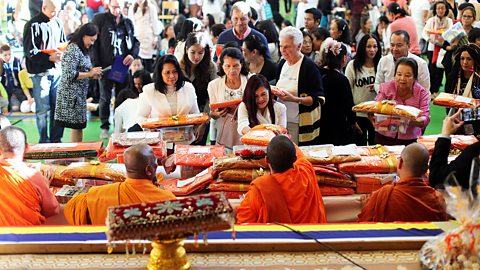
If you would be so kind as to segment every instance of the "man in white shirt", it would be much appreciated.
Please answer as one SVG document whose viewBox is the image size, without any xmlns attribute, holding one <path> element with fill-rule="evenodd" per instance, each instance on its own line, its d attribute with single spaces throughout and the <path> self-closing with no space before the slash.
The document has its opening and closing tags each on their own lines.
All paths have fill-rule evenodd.
<svg viewBox="0 0 480 270">
<path fill-rule="evenodd" d="M 413 59 L 417 62 L 418 66 L 418 82 L 428 91 L 430 91 L 430 75 L 428 70 L 428 66 L 425 60 L 409 52 L 410 37 L 406 31 L 402 30 L 398 30 L 393 32 L 390 38 L 390 48 L 391 54 L 382 57 L 379 62 L 375 81 L 375 90 L 378 94 L 379 88 L 381 83 L 387 82 L 393 80 L 395 76 L 395 66 L 396 60 L 402 57 L 408 57 Z"/>
<path fill-rule="evenodd" d="M 411 12 L 411 16 L 415 22 L 418 37 L 422 37 L 423 29 L 425 25 L 425 23 L 428 18 L 428 13 L 430 9 L 430 4 L 429 0 L 411 0 L 409 6 Z"/>
</svg>

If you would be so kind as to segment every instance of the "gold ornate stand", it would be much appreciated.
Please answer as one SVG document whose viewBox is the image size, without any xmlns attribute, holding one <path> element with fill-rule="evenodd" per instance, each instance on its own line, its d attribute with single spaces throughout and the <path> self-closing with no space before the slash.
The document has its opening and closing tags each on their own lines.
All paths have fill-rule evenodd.
<svg viewBox="0 0 480 270">
<path fill-rule="evenodd" d="M 151 250 L 149 262 L 147 266 L 148 270 L 186 270 L 191 268 L 191 264 L 188 260 L 185 250 L 183 246 L 183 239 L 177 239 L 173 240 L 160 240 L 152 241 L 152 245 L 153 249 Z"/>
</svg>

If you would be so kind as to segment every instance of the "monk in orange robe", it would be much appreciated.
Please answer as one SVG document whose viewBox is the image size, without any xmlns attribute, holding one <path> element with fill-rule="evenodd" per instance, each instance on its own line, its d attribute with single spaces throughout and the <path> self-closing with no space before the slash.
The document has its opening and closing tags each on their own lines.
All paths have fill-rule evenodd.
<svg viewBox="0 0 480 270">
<path fill-rule="evenodd" d="M 259 177 L 252 182 L 245 197 L 236 210 L 237 223 L 270 223 L 274 222 L 287 223 L 326 223 L 325 210 L 322 197 L 319 189 L 314 170 L 310 162 L 305 159 L 300 149 L 285 136 L 280 135 L 273 138 L 269 144 L 267 150 L 267 160 L 272 174 Z"/>
<path fill-rule="evenodd" d="M 0 130 L 0 226 L 30 226 L 43 224 L 47 218 L 58 214 L 60 209 L 59 204 L 52 192 L 49 189 L 48 180 L 37 171 L 27 166 L 23 161 L 23 157 L 27 148 L 26 141 L 26 134 L 21 128 L 10 126 Z"/>
<path fill-rule="evenodd" d="M 418 143 L 409 144 L 402 152 L 397 167 L 397 172 L 400 180 L 392 185 L 385 186 L 372 194 L 363 207 L 361 212 L 358 216 L 358 221 L 388 222 L 399 221 L 443 221 L 448 220 L 448 216 L 446 212 L 446 204 L 442 194 L 426 184 L 422 177 L 426 172 L 428 167 L 429 155 L 428 150 L 422 145 Z"/>
<path fill-rule="evenodd" d="M 162 190 L 153 184 L 156 174 L 157 165 L 155 156 L 151 147 L 145 144 L 139 144 L 130 147 L 124 152 L 125 163 L 127 174 L 127 178 L 124 182 L 111 184 L 97 187 L 92 187 L 87 193 L 78 195 L 72 198 L 65 207 L 64 214 L 69 224 L 76 225 L 82 225 L 89 224 L 100 225 L 105 224 L 109 207 L 127 204 L 162 201 L 175 199 L 175 196 L 170 191 Z"/>
</svg>

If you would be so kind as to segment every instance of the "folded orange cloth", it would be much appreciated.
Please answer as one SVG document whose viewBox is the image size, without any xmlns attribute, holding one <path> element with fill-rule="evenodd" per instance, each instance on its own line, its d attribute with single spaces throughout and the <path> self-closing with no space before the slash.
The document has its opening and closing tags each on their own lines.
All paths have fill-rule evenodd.
<svg viewBox="0 0 480 270">
<path fill-rule="evenodd" d="M 361 146 L 357 148 L 360 153 L 361 156 L 369 156 L 380 155 L 384 153 L 388 153 L 388 149 L 384 146 L 380 145 L 375 145 L 371 146 Z"/>
<path fill-rule="evenodd" d="M 209 117 L 207 113 L 200 113 L 198 114 L 194 114 L 182 115 L 166 117 L 156 118 L 152 118 L 148 119 L 141 123 L 142 128 L 146 128 L 153 129 L 163 127 L 168 127 L 186 125 L 191 125 L 204 123 L 209 121 Z"/>
<path fill-rule="evenodd" d="M 248 191 L 250 185 L 249 183 L 229 182 L 219 181 L 217 182 L 212 183 L 207 187 L 212 191 L 220 191 L 239 192 L 244 192 Z"/>
<path fill-rule="evenodd" d="M 466 108 L 474 108 L 479 106 L 480 104 L 480 100 L 471 98 L 443 92 L 444 93 L 440 93 L 433 101 L 434 106 L 435 105 L 447 107 Z"/>
<path fill-rule="evenodd" d="M 209 103 L 210 109 L 216 109 L 228 107 L 235 107 L 241 103 L 242 101 L 242 99 L 234 99 L 236 100 L 231 100 L 215 103 Z"/>
<path fill-rule="evenodd" d="M 127 146 L 122 146 L 114 143 L 111 137 L 108 143 L 103 152 L 98 158 L 101 162 L 104 162 L 112 160 L 117 158 L 118 155 L 123 155 L 124 151 L 129 147 Z M 165 144 L 162 140 L 161 142 L 154 145 L 150 145 L 154 153 L 157 158 L 162 158 L 166 157 L 166 153 Z"/>
<path fill-rule="evenodd" d="M 160 184 L 163 189 L 170 191 L 177 196 L 186 196 L 191 194 L 195 192 L 203 190 L 209 184 L 214 181 L 211 169 L 206 174 L 200 175 L 195 176 L 195 178 L 193 182 L 184 186 L 180 187 L 177 186 L 179 179 L 167 179 L 163 180 Z"/>
<path fill-rule="evenodd" d="M 474 135 L 452 135 L 451 138 L 451 149 L 456 149 L 463 150 L 470 145 L 479 141 L 478 140 Z M 422 144 L 429 150 L 430 154 L 433 153 L 434 147 L 435 149 L 435 144 L 438 137 L 437 135 L 427 135 L 425 136 L 420 136 L 417 140 L 417 142 Z"/>
<path fill-rule="evenodd" d="M 176 165 L 195 166 L 211 166 L 215 158 L 226 156 L 225 147 L 221 145 L 205 146 L 180 145 L 176 145 L 175 150 L 175 159 Z"/>
<path fill-rule="evenodd" d="M 411 119 L 415 119 L 421 115 L 422 110 L 411 106 L 405 105 L 397 105 L 392 101 L 384 100 L 382 101 L 366 101 L 354 106 L 352 109 L 355 112 L 373 113 L 398 116 Z"/>
<path fill-rule="evenodd" d="M 381 188 L 383 185 L 392 184 L 393 179 L 396 174 L 355 174 L 354 176 L 357 183 L 356 192 L 357 193 L 362 194 L 367 193 L 371 193 Z"/>
<path fill-rule="evenodd" d="M 114 166 L 118 164 L 102 163 L 96 161 L 92 161 L 90 162 L 76 162 L 72 163 L 65 168 L 60 174 L 61 177 L 72 178 L 91 178 L 109 180 L 117 182 L 122 182 L 126 179 L 125 170 L 119 169 L 125 166 L 121 163 L 119 167 Z"/>
<path fill-rule="evenodd" d="M 268 146 L 269 142 L 277 135 L 281 134 L 285 134 L 287 133 L 286 129 L 281 127 L 281 126 L 269 124 L 262 124 L 254 127 L 241 137 L 240 141 L 245 144 L 252 145 Z"/>
<path fill-rule="evenodd" d="M 259 159 L 242 159 L 241 157 L 237 156 L 235 157 L 224 157 L 216 159 L 215 160 L 212 167 L 214 170 L 218 172 L 231 169 L 257 169 L 261 168 L 265 169 L 269 168 L 265 158 Z"/>
<path fill-rule="evenodd" d="M 225 181 L 246 182 L 250 182 L 257 178 L 266 174 L 269 174 L 270 172 L 269 170 L 257 169 L 235 169 L 231 170 L 227 170 L 220 172 L 219 177 L 220 178 Z"/>
<path fill-rule="evenodd" d="M 354 189 L 352 188 L 344 187 L 340 187 L 325 185 L 319 185 L 320 191 L 322 196 L 335 196 L 350 195 L 354 194 Z"/>
<path fill-rule="evenodd" d="M 393 155 L 386 154 L 379 156 L 363 156 L 361 161 L 354 162 L 344 163 L 338 165 L 340 171 L 347 173 L 384 173 L 395 172 L 397 168 L 397 158 Z"/>
</svg>

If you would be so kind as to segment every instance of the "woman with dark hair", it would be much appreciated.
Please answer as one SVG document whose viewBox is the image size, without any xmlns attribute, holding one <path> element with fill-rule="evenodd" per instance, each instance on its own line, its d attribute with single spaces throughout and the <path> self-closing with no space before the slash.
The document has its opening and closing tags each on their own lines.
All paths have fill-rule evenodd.
<svg viewBox="0 0 480 270">
<path fill-rule="evenodd" d="M 242 99 L 244 90 L 247 82 L 248 69 L 241 51 L 236 48 L 230 47 L 228 48 L 224 48 L 219 58 L 218 73 L 217 73 L 220 77 L 212 81 L 208 85 L 208 92 L 210 100 L 210 103 L 217 103 L 230 100 Z M 212 110 L 210 114 L 212 118 L 216 120 L 215 124 L 217 129 L 216 139 L 216 143 L 223 145 L 228 148 L 232 149 L 234 145 L 240 144 L 240 137 L 236 131 L 237 129 L 237 123 L 235 120 L 235 112 L 237 108 L 236 107 L 230 107 L 215 109 Z"/>
<path fill-rule="evenodd" d="M 143 86 L 143 91 L 139 96 L 139 102 L 141 105 L 137 112 L 137 122 L 139 124 L 148 118 L 167 117 L 177 115 L 185 115 L 200 112 L 198 107 L 195 89 L 192 84 L 186 81 L 182 71 L 178 62 L 174 55 L 165 55 L 160 58 L 156 65 L 153 77 L 154 83 Z"/>
<path fill-rule="evenodd" d="M 343 43 L 343 45 L 345 45 L 347 51 L 347 55 L 351 56 L 351 44 L 352 40 L 349 28 L 348 22 L 345 20 L 341 18 L 335 18 L 331 21 L 330 26 L 329 34 L 330 32 L 330 37 L 339 42 Z"/>
<path fill-rule="evenodd" d="M 395 70 L 395 76 L 394 80 L 380 84 L 380 88 L 375 100 L 378 101 L 388 100 L 397 102 L 395 104 L 412 106 L 421 110 L 421 115 L 414 120 L 411 119 L 404 134 L 398 131 L 378 131 L 375 135 L 375 143 L 385 145 L 407 145 L 416 141 L 418 137 L 422 135 L 424 130 L 430 121 L 430 96 L 428 91 L 421 85 L 417 82 L 418 74 L 418 64 L 414 59 L 406 57 L 402 57 L 396 61 Z"/>
<path fill-rule="evenodd" d="M 120 100 L 116 109 L 114 117 L 115 127 L 114 132 L 119 133 L 124 132 L 136 124 L 136 114 L 132 113 L 138 111 L 138 107 L 140 106 L 139 99 L 138 100 L 139 94 L 143 92 L 143 86 L 152 83 L 151 74 L 144 70 L 137 70 L 133 75 L 134 87 L 130 89 L 125 89 L 120 92 L 115 101 Z"/>
<path fill-rule="evenodd" d="M 376 74 L 376 69 L 382 55 L 381 45 L 377 37 L 372 34 L 368 34 L 363 36 L 358 45 L 356 54 L 354 59 L 348 63 L 345 72 L 345 74 L 349 81 L 353 97 L 354 105 L 367 101 L 375 100 L 376 94 L 374 87 L 374 85 Z M 362 132 L 356 136 L 356 145 L 363 145 L 373 145 L 374 141 L 375 129 L 365 113 L 357 113 L 357 122 Z"/>
<path fill-rule="evenodd" d="M 315 56 L 315 52 L 313 49 L 313 37 L 309 34 L 307 30 L 304 29 L 302 32 L 303 36 L 303 41 L 301 49 L 302 54 L 309 58 L 313 60 Z"/>
<path fill-rule="evenodd" d="M 158 38 L 160 34 L 161 27 L 156 6 L 157 5 L 149 3 L 149 0 L 136 0 L 129 10 L 129 17 L 133 22 L 137 38 L 140 43 L 140 48 L 138 56 L 141 58 L 143 66 L 149 72 L 153 72 L 153 65 L 154 61 L 153 56 L 157 54 Z"/>
<path fill-rule="evenodd" d="M 262 21 L 258 22 L 256 26 L 259 32 L 260 32 L 264 35 L 267 40 L 268 44 L 268 48 L 273 61 L 277 62 L 279 59 L 279 55 L 278 42 L 279 34 L 274 23 L 270 20 L 264 20 L 266 21 Z"/>
<path fill-rule="evenodd" d="M 242 46 L 243 54 L 247 63 L 249 67 L 249 73 L 260 74 L 266 77 L 268 81 L 275 81 L 276 75 L 277 64 L 272 60 L 268 59 L 267 54 L 268 49 L 258 37 L 253 35 L 246 37 Z"/>
<path fill-rule="evenodd" d="M 443 69 L 437 67 L 437 61 L 440 50 L 444 44 L 444 40 L 441 34 L 444 31 L 450 28 L 453 24 L 452 19 L 448 18 L 448 11 L 446 2 L 439 0 L 432 5 L 433 17 L 429 18 L 426 23 L 422 35 L 424 40 L 428 42 L 427 52 L 428 60 L 428 65 L 430 76 L 430 91 L 433 97 L 437 97 L 443 78 Z"/>
<path fill-rule="evenodd" d="M 169 45 L 168 44 L 170 39 L 175 39 L 175 32 L 173 26 L 169 24 L 167 24 L 164 29 L 162 33 L 162 39 L 160 43 L 160 51 L 165 51 L 169 49 Z"/>
<path fill-rule="evenodd" d="M 79 28 L 74 34 L 62 57 L 62 75 L 57 93 L 56 104 L 56 108 L 54 117 L 56 125 L 72 129 L 71 142 L 81 142 L 83 139 L 83 130 L 86 126 L 87 117 L 86 116 L 86 102 L 88 89 L 89 79 L 100 79 L 102 74 L 101 67 L 92 67 L 91 61 L 89 55 L 89 49 L 97 39 L 98 29 L 93 23 L 87 23 Z"/>
<path fill-rule="evenodd" d="M 274 101 L 269 82 L 263 75 L 259 74 L 257 75 L 252 75 L 248 80 L 245 89 L 242 103 L 240 103 L 238 110 L 238 125 L 237 130 L 240 135 L 244 135 L 246 133 L 253 127 L 260 124 L 275 124 L 286 128 L 287 124 L 286 111 L 286 107 L 284 104 Z"/>
<path fill-rule="evenodd" d="M 217 71 L 214 63 L 212 62 L 210 46 L 208 44 L 208 38 L 206 34 L 202 32 L 197 32 L 195 33 L 190 33 L 187 37 L 185 45 L 185 53 L 180 62 L 180 65 L 187 80 L 191 82 L 195 88 L 198 106 L 201 112 L 209 112 L 208 101 L 208 83 L 218 77 L 216 73 Z M 203 124 L 197 127 L 196 134 L 197 140 L 193 144 L 205 145 L 208 134 L 208 124 Z"/>
<path fill-rule="evenodd" d="M 415 22 L 412 17 L 408 16 L 405 10 L 401 8 L 399 4 L 395 2 L 393 2 L 388 5 L 387 12 L 389 18 L 392 22 L 387 29 L 386 38 L 389 39 L 392 33 L 398 30 L 402 30 L 406 31 L 409 35 L 410 39 L 410 43 L 409 52 L 414 53 L 412 54 L 420 55 L 421 53 L 418 34 L 416 30 L 416 26 Z"/>
<path fill-rule="evenodd" d="M 368 14 L 366 15 L 362 15 L 360 18 L 360 28 L 356 36 L 355 37 L 355 43 L 358 45 L 359 44 L 362 37 L 368 34 L 370 34 L 372 26 L 372 21 L 369 15 Z"/>
<path fill-rule="evenodd" d="M 470 44 L 459 47 L 455 53 L 455 62 L 449 75 L 447 78 L 445 88 L 445 92 L 472 98 L 480 99 L 480 78 L 478 75 L 480 72 L 480 48 L 475 44 Z"/>
<path fill-rule="evenodd" d="M 353 103 L 352 93 L 348 79 L 342 74 L 342 70 L 346 64 L 347 58 L 347 51 L 345 45 L 340 42 L 333 40 L 327 40 L 324 52 L 324 65 L 321 71 L 323 84 L 324 85 L 326 102 L 322 107 L 322 113 L 320 121 L 320 136 L 319 143 L 324 144 L 345 145 L 353 142 L 352 130 L 360 134 L 361 130 L 356 121 L 356 114 L 352 111 Z"/>
</svg>

